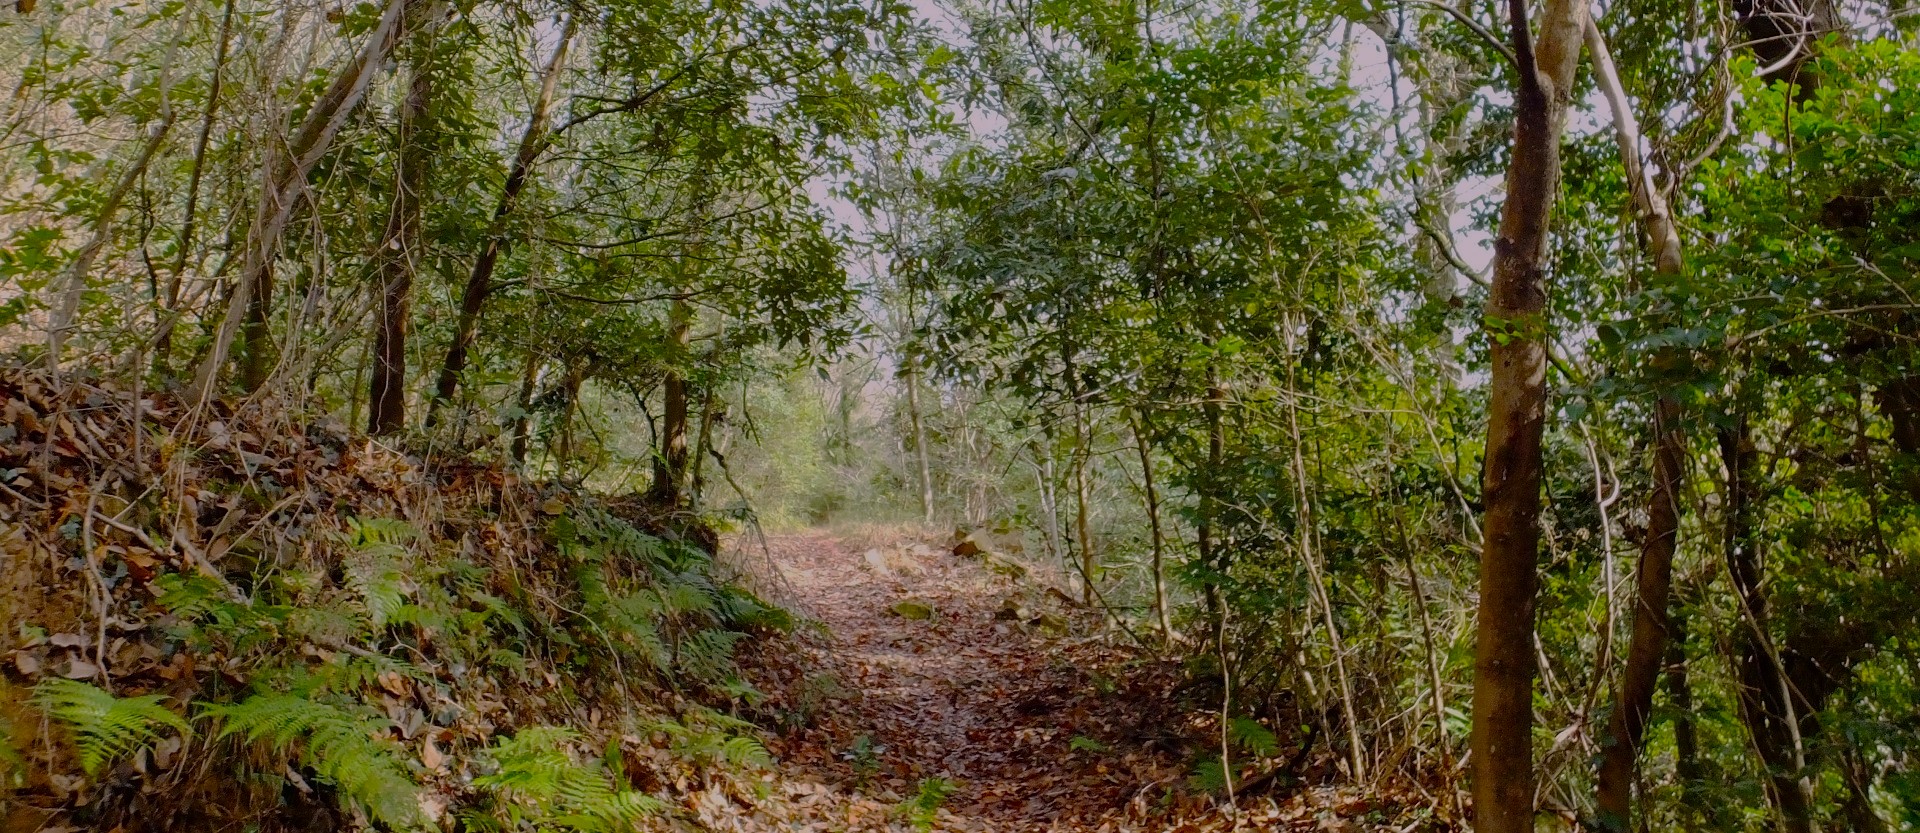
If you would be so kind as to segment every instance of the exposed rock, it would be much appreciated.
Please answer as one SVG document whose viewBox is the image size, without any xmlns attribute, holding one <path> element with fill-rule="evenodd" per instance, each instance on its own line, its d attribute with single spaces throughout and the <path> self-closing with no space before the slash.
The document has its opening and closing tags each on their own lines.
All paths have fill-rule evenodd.
<svg viewBox="0 0 1920 833">
<path fill-rule="evenodd" d="M 918 621 L 930 620 L 935 615 L 935 609 L 927 602 L 915 599 L 904 599 L 892 605 L 889 609 L 894 614 L 906 619 Z"/>
</svg>

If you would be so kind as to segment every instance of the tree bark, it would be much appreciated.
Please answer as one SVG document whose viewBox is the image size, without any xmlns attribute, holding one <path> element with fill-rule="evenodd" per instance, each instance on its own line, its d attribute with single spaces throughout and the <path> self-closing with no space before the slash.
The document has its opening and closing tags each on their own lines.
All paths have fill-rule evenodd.
<svg viewBox="0 0 1920 833">
<path fill-rule="evenodd" d="M 436 422 L 440 408 L 453 399 L 467 364 L 481 314 L 493 289 L 492 276 L 507 246 L 506 225 L 532 175 L 534 165 L 546 147 L 553 100 L 575 30 L 575 18 L 569 15 L 554 52 L 543 72 L 541 85 L 524 132 L 493 212 L 481 251 L 476 258 L 465 286 L 453 336 L 437 379 L 434 393 L 429 402 L 426 422 L 430 426 Z"/>
<path fill-rule="evenodd" d="M 427 20 L 412 61 L 409 88 L 399 113 L 394 186 L 390 211 L 376 257 L 381 309 L 375 327 L 374 364 L 370 380 L 368 432 L 375 435 L 391 434 L 404 428 L 406 417 L 406 378 L 411 292 L 421 250 L 424 207 L 434 149 L 430 119 L 435 90 L 433 46 L 436 21 Z M 425 12 L 431 18 L 435 7 L 430 5 Z"/>
<path fill-rule="evenodd" d="M 1154 595 L 1154 608 L 1163 644 L 1170 645 L 1174 638 L 1170 617 L 1165 568 L 1165 536 L 1161 518 L 1160 497 L 1155 476 L 1146 417 L 1136 408 L 1131 413 L 1131 424 L 1142 469 L 1143 491 L 1150 527 L 1151 541 L 1151 566 Z"/>
<path fill-rule="evenodd" d="M 1735 642 L 1740 711 L 1768 773 L 1768 793 L 1780 814 L 1781 828 L 1789 833 L 1812 833 L 1810 795 L 1801 777 L 1805 761 L 1800 729 L 1788 691 L 1789 683 L 1768 638 L 1769 606 L 1762 584 L 1761 562 L 1751 529 L 1751 511 L 1754 494 L 1757 457 L 1746 416 L 1738 414 L 1735 425 L 1719 431 L 1719 444 L 1727 481 L 1725 501 L 1724 546 L 1730 577 L 1742 615 Z"/>
<path fill-rule="evenodd" d="M 524 361 L 521 377 L 521 386 L 516 400 L 519 412 L 514 421 L 510 446 L 510 456 L 516 468 L 524 468 L 530 448 L 532 432 L 532 408 L 542 365 L 542 356 L 538 351 L 529 350 Z"/>
<path fill-rule="evenodd" d="M 1678 539 L 1679 493 L 1683 481 L 1687 441 L 1679 426 L 1679 406 L 1672 397 L 1661 397 L 1656 407 L 1653 488 L 1648 501 L 1648 524 L 1636 574 L 1636 599 L 1626 665 L 1609 718 L 1609 741 L 1603 745 L 1598 777 L 1598 813 L 1602 828 L 1620 833 L 1630 830 L 1632 801 L 1638 755 L 1652 711 L 1652 700 L 1670 643 L 1669 604 L 1673 561 Z"/>
<path fill-rule="evenodd" d="M 1876 393 L 1877 406 L 1889 421 L 1892 436 L 1898 455 L 1899 468 L 1909 494 L 1915 502 L 1920 502 L 1920 375 L 1906 375 L 1895 379 L 1879 387 Z"/>
<path fill-rule="evenodd" d="M 1225 390 L 1219 381 L 1217 364 L 1210 362 L 1207 369 L 1208 387 L 1202 410 L 1207 432 L 1207 467 L 1199 478 L 1199 517 L 1196 527 L 1197 549 L 1202 563 L 1211 571 L 1224 571 L 1225 567 L 1216 536 L 1217 482 L 1224 459 L 1224 428 L 1222 411 L 1225 400 Z M 1213 641 L 1217 646 L 1224 637 L 1224 609 L 1218 579 L 1209 578 L 1204 589 L 1204 597 L 1213 630 Z"/>
<path fill-rule="evenodd" d="M 339 72 L 283 149 L 269 152 L 269 160 L 263 168 L 262 192 L 248 237 L 242 269 L 211 348 L 200 365 L 188 392 L 190 401 L 202 402 L 211 399 L 232 345 L 244 322 L 252 320 L 265 327 L 264 304 L 256 304 L 256 298 L 266 296 L 272 287 L 272 269 L 282 235 L 303 190 L 309 173 L 330 147 L 331 142 L 364 95 L 374 75 L 405 34 L 407 10 L 421 0 L 392 0 L 361 51 Z M 248 372 L 249 378 L 258 376 L 258 370 Z"/>
<path fill-rule="evenodd" d="M 1630 828 L 1637 759 L 1652 712 L 1652 702 L 1670 642 L 1669 606 L 1673 562 L 1677 546 L 1680 517 L 1680 495 L 1689 440 L 1680 425 L 1680 402 L 1670 395 L 1657 398 L 1652 426 L 1654 451 L 1653 482 L 1647 505 L 1648 521 L 1636 574 L 1636 594 L 1626 666 L 1609 716 L 1608 741 L 1603 745 L 1597 780 L 1597 817 L 1603 829 L 1624 833 Z M 1648 174 L 1640 154 L 1640 128 L 1596 21 L 1590 17 L 1585 24 L 1585 38 L 1599 85 L 1613 115 L 1616 139 L 1635 210 L 1640 216 L 1655 272 L 1667 276 L 1678 276 L 1684 268 L 1682 245 L 1668 206 Z"/>
<path fill-rule="evenodd" d="M 705 504 L 704 497 L 706 493 L 705 462 L 712 448 L 714 426 L 722 419 L 722 411 L 718 406 L 713 385 L 707 385 L 702 392 L 701 417 L 700 429 L 692 453 L 689 478 L 690 488 L 688 496 L 689 505 L 699 511 Z"/>
<path fill-rule="evenodd" d="M 1091 490 L 1089 469 L 1091 453 L 1091 432 L 1083 406 L 1076 404 L 1074 408 L 1075 440 L 1073 471 L 1076 505 L 1075 534 L 1079 548 L 1080 569 L 1083 581 L 1083 602 L 1090 606 L 1095 602 L 1095 577 L 1097 566 L 1097 557 L 1092 538 L 1090 510 Z"/>
<path fill-rule="evenodd" d="M 1486 315 L 1492 334 L 1489 416 L 1483 478 L 1483 546 L 1480 563 L 1471 745 L 1474 766 L 1475 828 L 1480 833 L 1533 833 L 1532 686 L 1536 670 L 1534 640 L 1547 366 L 1544 262 L 1559 173 L 1559 143 L 1579 52 L 1586 13 L 1585 0 L 1547 0 L 1536 52 L 1524 0 L 1509 0 L 1510 29 L 1520 78 L 1515 95 L 1515 132 Z"/>
<path fill-rule="evenodd" d="M 930 461 L 919 395 L 920 376 L 917 357 L 912 351 L 917 348 L 910 346 L 908 355 L 904 359 L 903 378 L 906 388 L 909 421 L 915 447 L 920 502 L 922 513 L 922 523 L 930 527 L 934 520 L 933 484 L 931 478 Z"/>
<path fill-rule="evenodd" d="M 675 299 L 670 307 L 668 335 L 672 359 L 663 383 L 664 404 L 659 444 L 654 460 L 650 499 L 656 506 L 676 511 L 684 507 L 685 479 L 688 469 L 689 396 L 684 364 L 691 359 L 687 355 L 692 319 L 692 308 L 685 300 Z"/>
</svg>

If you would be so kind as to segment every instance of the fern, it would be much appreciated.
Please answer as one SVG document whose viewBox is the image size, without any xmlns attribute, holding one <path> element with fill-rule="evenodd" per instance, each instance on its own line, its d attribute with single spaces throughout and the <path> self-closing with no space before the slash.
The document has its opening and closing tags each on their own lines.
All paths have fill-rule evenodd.
<svg viewBox="0 0 1920 833">
<path fill-rule="evenodd" d="M 171 728 L 186 736 L 191 736 L 191 729 L 183 717 L 162 705 L 162 695 L 121 698 L 87 683 L 51 677 L 35 686 L 32 702 L 53 718 L 65 724 L 72 730 L 83 771 L 89 776 L 163 738 L 162 729 Z"/>
<path fill-rule="evenodd" d="M 1083 751 L 1096 754 L 1108 751 L 1108 747 L 1093 738 L 1076 735 L 1069 741 L 1069 750 L 1076 752 Z"/>
<path fill-rule="evenodd" d="M 402 546 L 412 543 L 421 537 L 420 531 L 405 521 L 386 518 L 348 518 L 349 542 L 356 548 L 365 548 L 377 545 L 391 545 Z"/>
<path fill-rule="evenodd" d="M 1230 721 L 1228 734 L 1231 739 L 1253 757 L 1262 758 L 1274 756 L 1279 748 L 1279 740 L 1275 734 L 1257 721 L 1250 718 L 1235 718 Z"/>
<path fill-rule="evenodd" d="M 744 633 L 719 629 L 707 629 L 692 634 L 680 641 L 676 648 L 676 666 L 683 674 L 697 682 L 705 684 L 716 684 L 725 680 L 734 669 L 733 651 L 737 643 L 746 637 Z"/>
<path fill-rule="evenodd" d="M 400 567 L 400 559 L 406 552 L 390 544 L 378 544 L 358 551 L 354 560 L 346 566 L 346 577 L 349 585 L 362 599 L 368 619 L 375 628 L 381 628 L 402 611 L 407 604 L 408 589 L 406 579 Z"/>
<path fill-rule="evenodd" d="M 11 731 L 5 724 L 0 724 L 0 792 L 17 789 L 25 785 L 26 777 L 26 760 L 13 740 Z"/>
<path fill-rule="evenodd" d="M 669 751 L 679 758 L 704 766 L 722 767 L 737 770 L 765 769 L 773 766 L 774 760 L 763 744 L 749 734 L 755 728 L 753 724 L 704 708 L 695 708 L 679 722 L 669 720 L 651 724 L 650 729 L 667 734 L 669 741 Z"/>
<path fill-rule="evenodd" d="M 904 803 L 909 822 L 914 829 L 923 833 L 931 831 L 939 811 L 950 797 L 958 791 L 959 787 L 957 783 L 941 777 L 931 777 L 920 781 L 916 796 Z"/>
<path fill-rule="evenodd" d="M 718 592 L 705 577 L 694 573 L 676 573 L 669 575 L 659 590 L 664 613 L 671 616 L 710 615 L 716 612 Z"/>
<path fill-rule="evenodd" d="M 1190 785 L 1201 792 L 1216 793 L 1225 792 L 1230 783 L 1227 769 L 1220 757 L 1216 755 L 1203 757 L 1197 761 L 1188 779 Z"/>
<path fill-rule="evenodd" d="M 256 695 L 233 705 L 204 705 L 201 716 L 219 719 L 223 724 L 217 738 L 240 734 L 250 743 L 263 743 L 284 755 L 298 747 L 300 762 L 338 790 L 340 795 L 364 808 L 372 819 L 401 828 L 419 819 L 418 791 L 398 746 L 384 737 L 391 725 L 387 720 L 296 695 L 275 693 Z"/>
<path fill-rule="evenodd" d="M 489 752 L 499 769 L 474 779 L 474 785 L 497 792 L 511 827 L 533 826 L 536 830 L 561 829 L 598 833 L 633 829 L 642 818 L 665 809 L 665 803 L 640 791 L 618 788 L 618 774 L 596 759 L 581 760 L 577 750 L 585 740 L 577 731 L 562 727 L 540 726 L 524 729 L 512 737 L 499 739 Z M 609 751 L 609 757 L 617 756 L 617 748 Z"/>
<path fill-rule="evenodd" d="M 783 608 L 768 604 L 744 589 L 729 587 L 721 592 L 717 606 L 717 611 L 720 621 L 727 626 L 740 629 L 755 630 L 784 634 L 791 633 L 796 625 L 793 615 Z"/>
</svg>

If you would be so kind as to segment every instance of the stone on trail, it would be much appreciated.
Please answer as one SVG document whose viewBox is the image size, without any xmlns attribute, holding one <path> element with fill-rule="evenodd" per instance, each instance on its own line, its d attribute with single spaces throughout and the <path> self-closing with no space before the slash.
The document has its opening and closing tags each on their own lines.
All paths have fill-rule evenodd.
<svg viewBox="0 0 1920 833">
<path fill-rule="evenodd" d="M 889 609 L 896 615 L 909 620 L 922 621 L 931 619 L 935 612 L 934 608 L 926 602 L 914 599 L 904 599 L 892 605 Z"/>
<path fill-rule="evenodd" d="M 980 553 L 982 563 L 992 572 L 1017 581 L 1027 577 L 1028 571 L 1025 566 L 1002 554 L 988 550 Z"/>
<path fill-rule="evenodd" d="M 970 536 L 955 544 L 952 551 L 955 556 L 968 557 L 979 555 L 984 551 L 977 540 Z"/>
<path fill-rule="evenodd" d="M 1014 597 L 1008 597 L 1003 602 L 1001 606 L 995 614 L 995 620 L 1019 620 L 1023 621 L 1033 617 L 1034 612 Z"/>
<path fill-rule="evenodd" d="M 864 557 L 864 561 L 867 568 L 876 575 L 887 576 L 891 575 L 893 571 L 884 552 L 877 548 L 866 550 Z"/>
<path fill-rule="evenodd" d="M 1055 614 L 1043 612 L 1028 623 L 1029 625 L 1043 632 L 1058 636 L 1066 636 L 1069 631 L 1069 624 L 1064 618 Z"/>
</svg>

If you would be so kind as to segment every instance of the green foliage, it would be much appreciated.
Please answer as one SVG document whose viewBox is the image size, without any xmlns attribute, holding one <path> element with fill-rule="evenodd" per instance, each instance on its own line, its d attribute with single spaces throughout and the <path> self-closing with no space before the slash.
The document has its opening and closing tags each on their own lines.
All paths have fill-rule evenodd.
<svg viewBox="0 0 1920 833">
<path fill-rule="evenodd" d="M 1097 754 L 1108 751 L 1108 747 L 1095 739 L 1081 735 L 1077 735 L 1070 739 L 1069 746 L 1069 751 Z"/>
<path fill-rule="evenodd" d="M 1228 736 L 1235 745 L 1250 755 L 1257 758 L 1272 757 L 1279 749 L 1278 737 L 1269 729 L 1257 721 L 1249 718 L 1235 718 L 1229 722 Z"/>
<path fill-rule="evenodd" d="M 365 809 L 372 819 L 403 828 L 419 819 L 418 789 L 403 750 L 389 738 L 392 722 L 365 710 L 339 706 L 291 693 L 259 693 L 233 704 L 203 704 L 200 715 L 221 724 L 215 739 L 235 736 L 296 759 L 324 782 L 333 786 L 344 800 Z"/>
<path fill-rule="evenodd" d="M 186 719 L 162 704 L 165 698 L 157 694 L 121 698 L 85 682 L 49 677 L 36 684 L 31 700 L 37 707 L 70 730 L 83 770 L 90 776 L 99 775 L 105 768 L 164 738 L 164 730 L 171 729 L 186 738 L 193 734 Z"/>
<path fill-rule="evenodd" d="M 878 772 L 882 757 L 888 749 L 887 745 L 876 742 L 873 736 L 863 733 L 856 738 L 851 748 L 841 753 L 841 757 L 849 762 L 854 770 L 857 787 L 864 788 L 867 782 Z"/>
<path fill-rule="evenodd" d="M 497 739 L 487 753 L 495 769 L 474 779 L 475 786 L 494 794 L 491 812 L 468 814 L 467 823 L 480 830 L 573 830 L 588 833 L 608 833 L 632 829 L 646 817 L 664 811 L 668 806 L 658 799 L 620 784 L 617 768 L 584 753 L 585 740 L 578 732 L 564 727 L 536 726 L 521 729 L 512 736 Z M 617 761 L 618 747 L 609 750 L 609 759 Z"/>
<path fill-rule="evenodd" d="M 924 779 L 920 782 L 913 797 L 904 802 L 901 809 L 914 829 L 923 833 L 932 830 L 939 811 L 959 789 L 960 785 L 945 778 L 936 776 Z"/>
<path fill-rule="evenodd" d="M 676 757 L 701 765 L 737 770 L 756 770 L 771 767 L 774 763 L 771 755 L 754 735 L 756 728 L 751 723 L 708 709 L 696 707 L 678 720 L 664 720 L 651 724 L 648 728 L 665 734 L 669 740 L 669 749 Z"/>
</svg>

